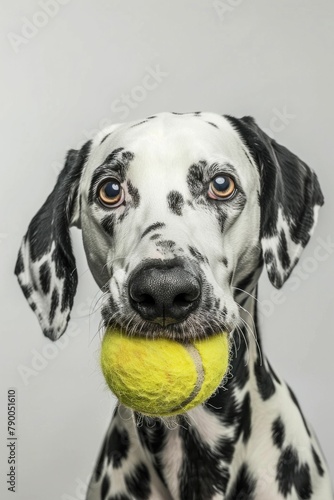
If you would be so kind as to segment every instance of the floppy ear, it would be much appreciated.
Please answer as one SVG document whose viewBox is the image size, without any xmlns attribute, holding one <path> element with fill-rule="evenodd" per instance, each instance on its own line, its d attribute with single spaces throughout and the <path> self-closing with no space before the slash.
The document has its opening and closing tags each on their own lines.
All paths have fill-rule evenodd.
<svg viewBox="0 0 334 500">
<path fill-rule="evenodd" d="M 261 130 L 250 116 L 239 119 L 228 116 L 226 117 L 237 131 L 254 160 L 259 172 L 261 185 L 260 202 L 261 215 L 260 236 L 264 260 L 270 280 L 275 287 L 280 288 L 289 276 L 298 261 L 302 251 L 308 242 L 317 221 L 318 209 L 323 205 L 324 200 L 317 177 L 313 171 L 300 159 Z"/>
<path fill-rule="evenodd" d="M 44 334 L 54 341 L 63 334 L 67 326 L 69 320 L 77 285 L 77 274 L 74 255 L 73 256 L 70 234 L 70 225 L 80 225 L 80 199 L 78 189 L 82 171 L 90 152 L 91 140 L 79 150 L 70 150 L 67 155 L 65 165 L 51 194 L 32 220 L 23 239 L 16 264 L 15 273 L 24 294 L 30 306 L 37 316 Z"/>
</svg>

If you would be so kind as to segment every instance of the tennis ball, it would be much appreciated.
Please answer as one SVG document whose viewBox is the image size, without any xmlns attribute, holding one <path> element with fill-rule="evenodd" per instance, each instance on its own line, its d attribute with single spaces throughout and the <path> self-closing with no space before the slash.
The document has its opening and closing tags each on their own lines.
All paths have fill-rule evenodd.
<svg viewBox="0 0 334 500">
<path fill-rule="evenodd" d="M 169 416 L 183 413 L 198 405 L 208 399 L 217 388 L 225 375 L 228 365 L 228 333 L 221 333 L 204 340 L 198 340 L 187 343 L 183 343 L 162 338 L 148 339 L 141 337 L 131 337 L 109 328 L 105 334 L 102 344 L 101 357 L 101 364 L 103 373 L 109 387 L 123 404 L 137 411 L 150 416 Z"/>
</svg>

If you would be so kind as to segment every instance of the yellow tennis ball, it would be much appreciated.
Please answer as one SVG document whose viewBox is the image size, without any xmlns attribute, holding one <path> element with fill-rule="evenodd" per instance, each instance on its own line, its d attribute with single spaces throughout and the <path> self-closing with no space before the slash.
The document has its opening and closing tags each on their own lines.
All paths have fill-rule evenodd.
<svg viewBox="0 0 334 500">
<path fill-rule="evenodd" d="M 221 333 L 204 340 L 198 340 L 186 343 L 159 338 L 153 339 L 148 339 L 141 337 L 131 337 L 114 330 L 108 329 L 105 334 L 102 344 L 101 357 L 101 364 L 103 373 L 109 387 L 123 404 L 137 411 L 150 416 L 170 416 L 186 412 L 208 399 L 220 384 L 226 372 L 228 365 L 228 333 Z"/>
</svg>

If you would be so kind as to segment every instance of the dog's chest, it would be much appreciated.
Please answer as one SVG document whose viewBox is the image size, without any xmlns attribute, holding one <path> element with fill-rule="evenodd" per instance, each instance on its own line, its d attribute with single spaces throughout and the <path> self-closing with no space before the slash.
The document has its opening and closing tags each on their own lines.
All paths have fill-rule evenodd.
<svg viewBox="0 0 334 500">
<path fill-rule="evenodd" d="M 198 407 L 176 422 L 153 419 L 138 420 L 129 410 L 121 409 L 116 413 L 108 431 L 97 469 L 100 473 L 92 483 L 90 491 L 95 491 L 98 496 L 88 495 L 88 500 L 99 498 L 115 499 L 180 500 L 228 500 L 243 499 L 252 500 L 319 499 L 318 491 L 323 491 L 323 500 L 330 500 L 329 483 L 325 476 L 325 465 L 314 439 L 290 390 L 268 367 L 266 362 L 256 369 L 257 363 L 247 369 L 243 379 L 239 376 L 232 380 L 227 391 L 219 392 L 203 407 Z M 116 496 L 122 492 L 123 496 Z"/>
</svg>

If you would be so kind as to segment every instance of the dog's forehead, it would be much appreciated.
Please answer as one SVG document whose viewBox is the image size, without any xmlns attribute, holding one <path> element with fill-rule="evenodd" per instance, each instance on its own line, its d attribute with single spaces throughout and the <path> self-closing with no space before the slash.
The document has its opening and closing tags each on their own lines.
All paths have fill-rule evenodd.
<svg viewBox="0 0 334 500">
<path fill-rule="evenodd" d="M 143 120 L 122 124 L 100 133 L 95 142 L 92 157 L 87 166 L 91 175 L 95 168 L 103 163 L 112 152 L 121 148 L 125 152 L 133 153 L 133 159 L 129 164 L 127 175 L 132 181 L 140 184 L 151 177 L 168 176 L 184 177 L 192 165 L 201 161 L 209 165 L 215 163 L 222 164 L 227 163 L 231 164 L 236 168 L 241 179 L 247 182 L 252 174 L 250 159 L 240 138 L 230 123 L 224 116 L 213 113 L 161 113 Z"/>
</svg>

